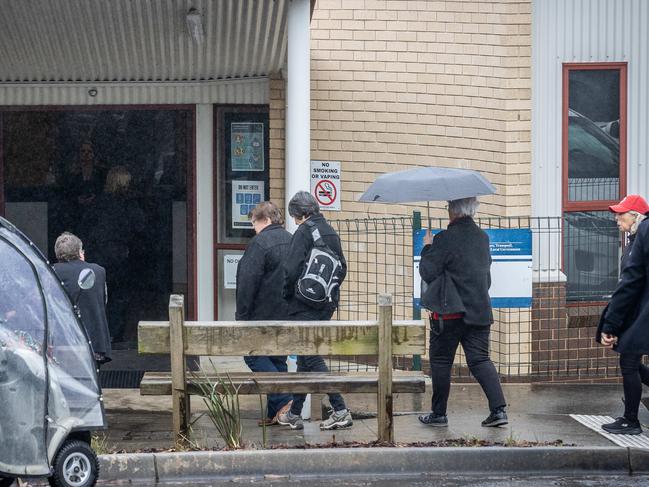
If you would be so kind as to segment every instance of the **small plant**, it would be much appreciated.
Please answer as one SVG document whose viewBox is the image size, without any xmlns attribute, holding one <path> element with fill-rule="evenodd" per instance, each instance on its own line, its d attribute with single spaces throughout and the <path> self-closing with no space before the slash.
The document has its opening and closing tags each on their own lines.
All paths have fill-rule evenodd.
<svg viewBox="0 0 649 487">
<path fill-rule="evenodd" d="M 239 401 L 239 387 L 235 387 L 231 379 L 227 373 L 225 379 L 217 374 L 214 380 L 200 367 L 198 372 L 192 372 L 192 383 L 208 408 L 207 414 L 228 448 L 238 449 L 243 446 L 241 415 Z M 213 369 L 215 364 L 211 363 Z"/>
<path fill-rule="evenodd" d="M 520 446 L 521 443 L 519 438 L 515 435 L 512 428 L 508 437 L 504 440 L 504 445 L 509 447 Z"/>
<path fill-rule="evenodd" d="M 110 448 L 108 447 L 107 436 L 103 434 L 93 434 L 91 438 L 91 448 L 95 451 L 97 455 L 110 454 Z"/>
</svg>

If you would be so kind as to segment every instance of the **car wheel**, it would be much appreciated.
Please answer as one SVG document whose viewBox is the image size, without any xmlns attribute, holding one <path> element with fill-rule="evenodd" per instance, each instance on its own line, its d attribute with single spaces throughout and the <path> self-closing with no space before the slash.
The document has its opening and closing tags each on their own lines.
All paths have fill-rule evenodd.
<svg viewBox="0 0 649 487">
<path fill-rule="evenodd" d="M 55 457 L 53 474 L 49 479 L 50 485 L 54 487 L 91 487 L 95 485 L 97 481 L 99 472 L 99 466 L 97 457 L 95 453 L 87 443 L 79 440 L 66 441 Z"/>
</svg>

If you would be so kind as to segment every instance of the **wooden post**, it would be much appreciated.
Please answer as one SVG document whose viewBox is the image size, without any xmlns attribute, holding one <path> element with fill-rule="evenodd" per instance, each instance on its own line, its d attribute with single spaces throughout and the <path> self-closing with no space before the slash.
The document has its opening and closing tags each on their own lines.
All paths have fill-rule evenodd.
<svg viewBox="0 0 649 487">
<path fill-rule="evenodd" d="M 187 439 L 190 416 L 189 398 L 186 387 L 186 367 L 184 349 L 184 299 L 182 295 L 171 295 L 169 303 L 170 349 L 172 384 L 172 393 L 173 427 L 176 443 L 185 443 Z"/>
<path fill-rule="evenodd" d="M 378 366 L 379 370 L 378 383 L 377 412 L 378 410 L 378 437 L 379 441 L 394 443 L 393 416 L 392 377 L 392 295 L 388 294 L 380 294 L 378 298 L 379 311 L 378 330 Z"/>
</svg>

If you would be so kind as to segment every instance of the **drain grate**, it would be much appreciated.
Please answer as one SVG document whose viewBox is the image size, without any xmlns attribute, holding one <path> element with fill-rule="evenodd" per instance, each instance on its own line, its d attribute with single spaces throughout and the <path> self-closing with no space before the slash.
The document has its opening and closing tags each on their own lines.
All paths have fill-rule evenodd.
<svg viewBox="0 0 649 487">
<path fill-rule="evenodd" d="M 112 388 L 138 388 L 143 377 L 145 371 L 135 370 L 100 370 L 99 377 L 101 387 L 105 389 Z"/>
<path fill-rule="evenodd" d="M 601 429 L 602 424 L 610 423 L 615 420 L 609 416 L 585 415 L 579 415 L 571 414 L 570 417 L 592 430 L 600 434 L 619 446 L 626 447 L 631 447 L 645 449 L 649 449 L 649 437 L 643 434 L 639 435 L 615 435 L 608 433 Z"/>
</svg>

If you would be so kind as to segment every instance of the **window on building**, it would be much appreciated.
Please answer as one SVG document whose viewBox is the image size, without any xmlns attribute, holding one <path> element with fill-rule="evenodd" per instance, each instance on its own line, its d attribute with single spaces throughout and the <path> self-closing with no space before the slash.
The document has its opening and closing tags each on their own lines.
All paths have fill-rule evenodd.
<svg viewBox="0 0 649 487">
<path fill-rule="evenodd" d="M 626 64 L 619 63 L 601 64 L 565 64 L 563 71 L 563 249 L 563 266 L 567 279 L 567 300 L 572 301 L 585 301 L 594 302 L 606 300 L 614 289 L 618 278 L 619 248 L 620 239 L 613 215 L 608 212 L 608 206 L 619 201 L 626 193 Z"/>
</svg>

